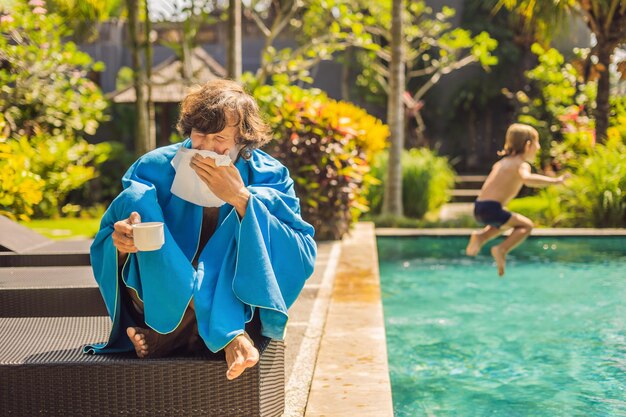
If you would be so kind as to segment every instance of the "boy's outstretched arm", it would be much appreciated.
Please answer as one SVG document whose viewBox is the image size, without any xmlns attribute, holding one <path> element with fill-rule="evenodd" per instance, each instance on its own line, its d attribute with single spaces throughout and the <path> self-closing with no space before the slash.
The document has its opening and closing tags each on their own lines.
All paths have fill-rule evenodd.
<svg viewBox="0 0 626 417">
<path fill-rule="evenodd" d="M 550 177 L 543 175 L 538 174 L 534 174 L 531 172 L 531 168 L 528 163 L 524 162 L 519 168 L 519 172 L 522 179 L 524 185 L 530 187 L 544 187 L 549 185 L 558 184 L 562 184 L 569 175 L 562 175 L 558 177 Z"/>
</svg>

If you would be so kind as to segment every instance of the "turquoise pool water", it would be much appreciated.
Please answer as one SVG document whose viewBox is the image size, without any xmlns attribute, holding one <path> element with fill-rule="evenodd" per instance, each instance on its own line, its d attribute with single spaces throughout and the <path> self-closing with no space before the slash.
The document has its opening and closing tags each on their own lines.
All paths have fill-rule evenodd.
<svg viewBox="0 0 626 417">
<path fill-rule="evenodd" d="M 442 416 L 563 417 L 626 416 L 626 237 L 557 238 L 532 237 L 509 255 L 505 278 L 499 278 L 486 246 L 476 259 L 462 255 L 468 239 L 455 237 L 378 238 L 381 279 L 395 416 Z"/>
</svg>

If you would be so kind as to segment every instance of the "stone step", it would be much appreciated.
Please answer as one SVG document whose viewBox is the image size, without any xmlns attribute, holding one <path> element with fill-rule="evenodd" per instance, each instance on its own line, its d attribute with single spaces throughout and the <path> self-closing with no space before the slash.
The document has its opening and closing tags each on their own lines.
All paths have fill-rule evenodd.
<svg viewBox="0 0 626 417">
<path fill-rule="evenodd" d="M 284 346 L 282 342 L 265 340 L 257 345 L 264 351 L 258 364 L 233 381 L 226 380 L 226 366 L 223 356 L 207 353 L 202 355 L 139 360 L 134 354 L 88 355 L 81 353 L 85 344 L 106 340 L 110 331 L 110 319 L 103 317 L 47 317 L 43 318 L 0 318 L 0 402 L 3 415 L 30 416 L 38 415 L 75 416 L 91 415 L 98 416 L 142 415 L 149 416 L 281 416 L 284 409 Z"/>
<path fill-rule="evenodd" d="M 482 183 L 486 180 L 487 176 L 488 175 L 468 175 L 460 174 L 462 175 L 457 175 L 455 178 L 455 182 L 475 182 Z"/>
<path fill-rule="evenodd" d="M 106 316 L 107 312 L 90 266 L 65 266 L 63 267 L 36 267 L 0 268 L 0 317 L 49 317 Z"/>
<path fill-rule="evenodd" d="M 476 199 L 480 192 L 480 189 L 455 189 L 451 191 L 451 202 L 456 202 L 458 203 L 463 202 L 472 202 Z"/>
<path fill-rule="evenodd" d="M 481 189 L 482 186 L 487 177 L 483 175 L 459 175 L 455 177 L 455 189 Z"/>
</svg>

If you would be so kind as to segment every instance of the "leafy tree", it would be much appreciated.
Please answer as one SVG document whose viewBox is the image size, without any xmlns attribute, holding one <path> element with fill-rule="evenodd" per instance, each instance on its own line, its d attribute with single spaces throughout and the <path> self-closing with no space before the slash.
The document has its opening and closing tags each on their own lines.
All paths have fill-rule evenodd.
<svg viewBox="0 0 626 417">
<path fill-rule="evenodd" d="M 101 23 L 106 21 L 114 17 L 120 17 L 125 11 L 124 0 L 109 0 L 105 1 L 97 0 L 47 0 L 46 4 L 50 12 L 57 14 L 63 19 L 72 31 L 72 37 L 74 41 L 81 42 L 87 42 L 95 40 L 98 35 L 98 29 Z"/>
<path fill-rule="evenodd" d="M 10 9 L 0 13 L 0 130 L 0 142 L 3 156 L 7 154 L 21 157 L 21 171 L 16 171 L 16 178 L 21 177 L 20 181 L 0 180 L 0 199 L 5 211 L 17 216 L 42 215 L 55 215 L 67 194 L 97 175 L 96 166 L 106 158 L 107 144 L 89 145 L 82 137 L 94 133 L 100 122 L 105 119 L 106 102 L 96 85 L 86 77 L 89 72 L 103 69 L 103 63 L 93 63 L 88 55 L 79 51 L 74 43 L 60 41 L 70 34 L 61 17 L 49 12 L 36 0 L 29 3 L 18 2 Z M 27 198 L 23 188 L 17 186 L 24 178 L 45 181 L 42 185 L 33 186 L 43 193 L 38 206 L 32 193 Z M 11 158 L 0 158 L 0 172 L 7 168 L 16 170 Z"/>
<path fill-rule="evenodd" d="M 342 51 L 349 46 L 351 51 L 356 50 L 361 64 L 362 72 L 358 78 L 359 84 L 367 86 L 376 97 L 388 97 L 388 115 L 391 131 L 390 173 L 384 211 L 388 213 L 402 213 L 400 152 L 404 144 L 404 105 L 418 122 L 417 136 L 421 136 L 424 128 L 420 114 L 421 100 L 428 90 L 440 80 L 444 75 L 475 62 L 481 63 L 485 68 L 496 63 L 497 59 L 490 53 L 498 44 L 485 32 L 472 37 L 468 31 L 461 29 L 453 29 L 447 20 L 455 14 L 452 9 L 444 7 L 441 12 L 433 15 L 432 11 L 423 1 L 402 3 L 397 18 L 392 21 L 393 2 L 373 2 L 353 0 L 344 2 L 336 1 L 329 6 L 327 2 L 307 2 L 308 14 L 303 14 L 301 31 L 314 45 L 317 40 L 323 47 L 320 51 L 332 54 Z M 299 61 L 285 59 L 293 55 L 288 49 L 279 62 L 288 64 L 280 69 L 284 71 L 291 65 L 297 70 Z M 307 64 L 314 64 L 325 56 L 310 49 L 311 58 Z M 419 84 L 413 96 L 404 93 L 410 83 Z M 322 43 L 318 40 L 334 39 L 333 49 Z M 397 61 L 399 49 L 405 50 L 402 64 Z M 401 36 L 393 32 L 400 26 Z M 327 19 L 329 9 L 334 19 Z M 392 92 L 392 80 L 396 89 Z M 403 38 L 394 43 L 394 39 Z"/>
<path fill-rule="evenodd" d="M 479 63 L 485 70 L 497 63 L 497 58 L 491 53 L 497 46 L 497 42 L 484 31 L 473 37 L 468 30 L 453 27 L 449 20 L 456 13 L 453 9 L 444 6 L 441 11 L 436 13 L 422 1 L 407 2 L 404 14 L 405 28 L 403 32 L 406 51 L 406 86 L 415 86 L 415 93 L 404 96 L 404 102 L 411 114 L 417 121 L 416 135 L 419 143 L 424 143 L 422 138 L 424 127 L 420 112 L 424 95 L 447 74 L 474 63 Z M 388 3 L 372 2 L 367 4 L 367 14 L 364 18 L 364 30 L 371 34 L 373 39 L 380 48 L 358 54 L 363 69 L 357 80 L 359 84 L 366 86 L 374 95 L 389 94 L 389 72 L 391 57 L 391 11 Z"/>
<path fill-rule="evenodd" d="M 371 43 L 369 34 L 362 30 L 363 25 L 360 21 L 363 15 L 356 10 L 354 0 L 252 0 L 245 5 L 244 14 L 255 22 L 265 37 L 265 42 L 261 55 L 260 67 L 255 75 L 257 85 L 262 85 L 275 76 L 286 78 L 290 82 L 301 81 L 309 83 L 313 81 L 310 75 L 310 70 L 321 61 L 333 59 L 334 54 L 354 45 L 373 50 L 378 47 Z M 289 47 L 278 49 L 275 44 L 278 39 L 289 32 L 298 43 L 296 48 Z"/>
<path fill-rule="evenodd" d="M 151 98 L 151 70 L 153 50 L 149 35 L 151 31 L 151 21 L 149 17 L 149 0 L 111 0 L 107 1 L 91 0 L 48 0 L 51 11 L 61 16 L 73 30 L 72 40 L 86 42 L 97 40 L 99 24 L 114 17 L 128 22 L 132 63 L 132 83 L 136 91 L 135 112 L 137 116 L 134 120 L 135 124 L 135 149 L 138 154 L 142 154 L 156 147 L 156 129 L 154 125 L 154 104 Z M 30 0 L 34 1 L 43 2 L 43 0 Z M 144 56 L 142 60 L 142 51 Z"/>
<path fill-rule="evenodd" d="M 182 62 L 182 77 L 186 82 L 193 83 L 193 72 L 191 63 L 192 51 L 198 44 L 197 35 L 202 25 L 215 25 L 220 20 L 214 15 L 219 12 L 220 8 L 216 0 L 192 0 L 181 4 L 177 1 L 171 3 L 169 12 L 158 19 L 162 23 L 167 22 L 168 26 L 171 26 L 176 29 L 177 35 L 172 38 L 160 39 L 159 43 L 173 50 L 175 54 Z"/>
<path fill-rule="evenodd" d="M 587 74 L 591 74 L 590 68 L 593 67 L 598 76 L 598 89 L 595 108 L 596 132 L 597 138 L 602 141 L 607 137 L 607 130 L 609 126 L 610 96 L 610 74 L 609 70 L 614 52 L 619 45 L 626 42 L 626 2 L 622 0 L 557 0 L 550 2 L 545 2 L 533 0 L 500 0 L 499 5 L 516 11 L 527 19 L 534 19 L 548 23 L 544 25 L 545 31 L 549 32 L 551 28 L 549 22 L 557 20 L 567 11 L 572 11 L 580 14 L 593 34 L 596 42 L 589 57 L 586 65 L 588 69 Z"/>
<path fill-rule="evenodd" d="M 566 61 L 563 55 L 554 48 L 544 48 L 538 44 L 533 44 L 531 50 L 538 58 L 538 64 L 532 69 L 526 72 L 526 76 L 530 82 L 532 87 L 529 91 L 517 91 L 513 96 L 519 104 L 519 121 L 533 126 L 539 131 L 542 149 L 539 156 L 543 167 L 552 160 L 560 147 L 555 147 L 557 143 L 562 142 L 564 132 L 576 130 L 579 135 L 585 135 L 584 141 L 590 146 L 594 141 L 593 137 L 592 122 L 588 116 L 590 105 L 595 99 L 597 88 L 597 82 L 586 82 L 575 66 L 571 63 Z M 574 129 L 569 127 L 572 123 L 576 125 Z M 579 55 L 585 52 L 579 50 Z M 584 120 L 585 127 L 581 126 Z"/>
<path fill-rule="evenodd" d="M 491 66 L 488 72 L 468 68 L 461 70 L 463 81 L 451 92 L 447 101 L 438 100 L 439 106 L 425 106 L 423 110 L 424 121 L 432 135 L 446 138 L 446 154 L 458 158 L 455 165 L 459 170 L 467 172 L 482 171 L 496 160 L 496 150 L 501 148 L 505 130 L 518 114 L 517 110 L 508 96 L 508 92 L 523 90 L 529 84 L 524 72 L 535 66 L 537 58 L 530 50 L 531 44 L 537 41 L 536 37 L 525 32 L 523 25 L 513 12 L 503 9 L 493 14 L 493 9 L 499 0 L 466 0 L 463 4 L 463 11 L 460 17 L 459 26 L 470 31 L 473 36 L 485 31 L 498 42 L 498 47 L 491 53 L 499 59 L 497 65 Z M 425 98 L 425 102 L 436 99 L 441 90 L 448 91 L 450 87 L 432 89 Z"/>
</svg>

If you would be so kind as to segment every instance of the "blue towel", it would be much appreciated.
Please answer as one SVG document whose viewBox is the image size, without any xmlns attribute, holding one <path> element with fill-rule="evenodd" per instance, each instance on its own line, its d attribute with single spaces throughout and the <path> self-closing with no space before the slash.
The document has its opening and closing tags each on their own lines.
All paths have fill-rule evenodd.
<svg viewBox="0 0 626 417">
<path fill-rule="evenodd" d="M 85 346 L 86 353 L 106 353 L 132 351 L 133 347 L 124 330 L 133 323 L 122 312 L 118 277 L 117 252 L 111 238 L 114 222 L 128 218 L 133 210 L 139 213 L 143 222 L 164 221 L 165 243 L 160 250 L 130 254 L 122 270 L 122 278 L 127 286 L 134 289 L 143 302 L 146 325 L 158 332 L 165 334 L 173 331 L 179 324 L 188 305 L 193 297 L 200 336 L 212 352 L 220 351 L 242 331 L 257 307 L 262 325 L 262 334 L 273 339 L 283 339 L 288 316 L 287 311 L 303 288 L 305 280 L 312 274 L 316 255 L 313 227 L 301 219 L 299 202 L 287 169 L 276 160 L 260 150 L 253 151 L 250 159 L 239 158 L 235 165 L 251 195 L 245 216 L 241 219 L 230 204 L 220 206 L 217 228 L 199 256 L 197 270 L 191 264 L 198 248 L 202 219 L 202 208 L 179 198 L 170 192 L 175 173 L 170 163 L 180 146 L 190 147 L 192 142 L 188 139 L 182 143 L 159 148 L 141 157 L 129 168 L 122 180 L 124 189 L 105 212 L 98 232 L 91 247 L 91 261 L 94 273 L 113 324 L 108 342 Z"/>
</svg>

